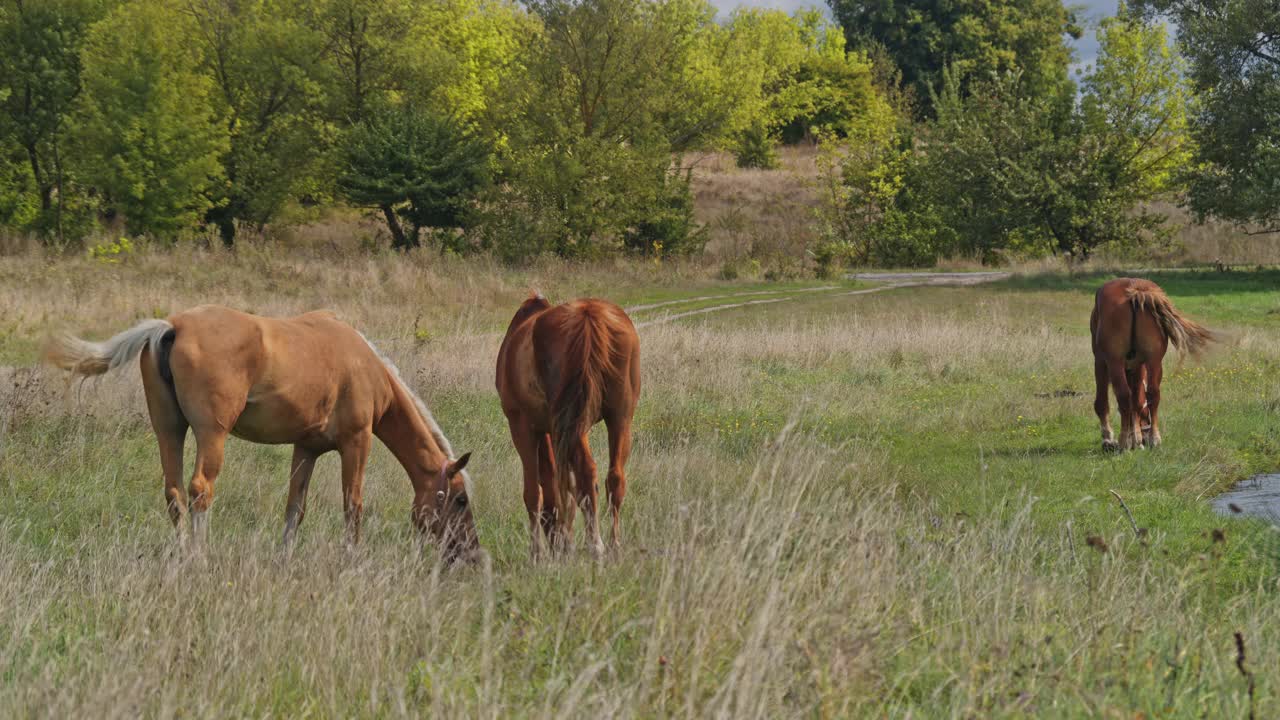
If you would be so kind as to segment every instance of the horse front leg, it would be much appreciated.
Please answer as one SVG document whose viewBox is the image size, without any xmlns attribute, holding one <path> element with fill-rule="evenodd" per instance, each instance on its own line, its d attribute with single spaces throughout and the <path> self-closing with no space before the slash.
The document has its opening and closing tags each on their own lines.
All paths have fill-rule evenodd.
<svg viewBox="0 0 1280 720">
<path fill-rule="evenodd" d="M 342 478 L 345 524 L 345 540 L 348 547 L 354 548 L 360 540 L 363 504 L 362 497 L 365 468 L 371 447 L 372 430 L 366 429 L 348 440 L 339 448 L 342 464 Z"/>
</svg>

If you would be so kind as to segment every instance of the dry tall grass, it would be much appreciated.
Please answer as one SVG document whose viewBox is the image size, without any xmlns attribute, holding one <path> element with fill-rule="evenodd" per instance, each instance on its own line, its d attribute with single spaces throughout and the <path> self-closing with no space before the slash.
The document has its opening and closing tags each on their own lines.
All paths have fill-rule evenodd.
<svg viewBox="0 0 1280 720">
<path fill-rule="evenodd" d="M 502 328 L 531 284 L 558 298 L 595 293 L 622 299 L 651 282 L 695 284 L 639 265 L 618 270 L 552 265 L 524 271 L 416 257 L 329 257 L 248 247 L 239 251 L 144 252 L 116 266 L 29 254 L 0 258 L 0 295 L 9 368 L 0 396 L 0 715 L 23 717 L 429 716 L 948 717 L 1125 715 L 1242 717 L 1250 703 L 1230 645 L 1232 631 L 1245 634 L 1261 718 L 1278 709 L 1268 669 L 1280 662 L 1280 612 L 1273 580 L 1235 588 L 1217 544 L 1190 562 L 1159 527 L 1139 542 L 1123 520 L 1075 527 L 1037 520 L 1046 486 L 984 491 L 989 515 L 958 514 L 895 461 L 894 439 L 1006 429 L 1015 413 L 1049 421 L 1088 414 L 1070 397 L 1028 406 L 1027 387 L 1089 376 L 1079 334 L 1063 318 L 1087 319 L 1088 298 L 1053 292 L 1040 297 L 946 288 L 810 302 L 802 317 L 783 307 L 641 330 L 645 379 L 623 522 L 625 551 L 600 566 L 579 557 L 544 566 L 529 565 L 518 466 L 492 390 L 492 365 Z M 369 470 L 366 543 L 353 553 L 342 548 L 336 460 L 321 461 L 299 547 L 288 563 L 278 553 L 288 450 L 232 442 L 212 514 L 212 546 L 203 561 L 175 553 L 163 507 L 159 468 L 135 372 L 127 372 L 66 392 L 56 374 L 27 368 L 42 330 L 59 324 L 100 338 L 132 321 L 199 302 L 219 302 L 270 314 L 330 306 L 385 346 L 460 451 L 473 450 L 474 503 L 489 564 L 448 572 L 409 536 L 409 485 L 388 453 L 377 449 Z M 1280 362 L 1276 338 L 1253 331 L 1222 363 Z M 984 466 L 966 455 L 947 483 L 991 487 Z M 1170 407 L 1191 403 L 1191 379 L 1170 380 Z M 920 389 L 953 390 L 923 412 Z"/>
</svg>

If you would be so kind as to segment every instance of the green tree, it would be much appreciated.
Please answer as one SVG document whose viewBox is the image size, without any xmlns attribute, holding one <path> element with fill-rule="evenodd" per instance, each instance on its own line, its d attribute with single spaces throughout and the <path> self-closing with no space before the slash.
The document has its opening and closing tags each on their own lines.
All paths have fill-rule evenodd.
<svg viewBox="0 0 1280 720">
<path fill-rule="evenodd" d="M 1105 21 L 1099 30 L 1100 54 L 1094 71 L 1084 79 L 1081 99 L 1068 91 L 1046 97 L 1026 87 L 1020 73 L 1014 72 L 964 84 L 951 70 L 944 73 L 943 90 L 932 98 L 937 116 L 923 127 L 913 149 L 867 158 L 852 156 L 841 164 L 843 184 L 832 187 L 828 226 L 837 238 L 845 240 L 855 262 L 928 262 L 940 255 L 961 254 L 995 262 L 1008 253 L 1038 255 L 1052 252 L 1080 259 L 1104 245 L 1133 246 L 1163 235 L 1165 218 L 1146 209 L 1151 201 L 1179 191 L 1178 169 L 1187 163 L 1193 147 L 1186 131 L 1188 94 L 1179 57 L 1169 48 L 1163 27 L 1145 25 L 1126 15 Z"/>
<path fill-rule="evenodd" d="M 184 11 L 190 16 L 195 40 L 201 50 L 203 69 L 216 83 L 215 99 L 223 116 L 231 146 L 223 161 L 227 182 L 225 192 L 208 212 L 208 220 L 218 227 L 224 243 L 233 244 L 238 223 L 247 223 L 260 228 L 278 214 L 284 204 L 301 193 L 315 189 L 317 168 L 329 136 L 322 113 L 324 97 L 318 64 L 324 45 L 323 37 L 303 21 L 308 3 L 297 0 L 184 0 Z"/>
<path fill-rule="evenodd" d="M 420 17 L 423 4 L 412 0 L 323 0 L 314 7 L 311 23 L 324 37 L 324 54 L 332 104 L 330 111 L 334 119 L 355 123 L 363 120 L 367 112 L 376 109 L 389 93 L 403 89 L 411 75 L 408 69 L 412 63 L 409 40 Z"/>
<path fill-rule="evenodd" d="M 488 241 L 510 258 L 549 250 L 570 256 L 591 253 L 606 247 L 620 247 L 645 216 L 687 210 L 689 205 L 673 201 L 671 192 L 688 192 L 688 184 L 672 174 L 673 154 L 709 145 L 722 136 L 732 109 L 706 80 L 719 72 L 704 51 L 707 39 L 717 31 L 710 6 L 701 0 L 544 0 L 531 6 L 544 31 L 526 38 L 527 74 L 507 88 L 508 137 L 504 138 L 503 166 L 504 182 L 500 193 L 490 197 L 486 221 Z M 663 228 L 689 227 L 668 217 Z M 668 237 L 665 247 L 681 244 Z"/>
<path fill-rule="evenodd" d="M 400 250 L 420 247 L 420 228 L 455 228 L 462 224 L 466 201 L 488 180 L 488 153 L 485 147 L 469 137 L 454 119 L 429 112 L 419 112 L 408 106 L 372 112 L 348 132 L 342 147 L 338 187 L 345 198 L 355 205 L 374 208 L 382 212 L 393 239 L 393 247 Z M 402 225 L 402 220 L 410 225 L 407 234 Z"/>
<path fill-rule="evenodd" d="M 28 170 L 10 166 L 4 174 L 2 194 L 8 198 L 10 222 L 17 219 L 59 236 L 63 234 L 62 214 L 67 192 L 66 122 L 80 88 L 80 47 L 91 24 L 103 16 L 111 3 L 101 0 L 3 0 L 0 4 L 0 100 L 0 141 L 22 155 Z M 38 212 L 19 213 L 17 207 L 38 203 Z M 34 194 L 34 203 L 22 199 L 29 192 Z"/>
<path fill-rule="evenodd" d="M 1192 118 L 1193 135 L 1197 144 L 1197 163 L 1190 174 L 1190 206 L 1201 217 L 1214 215 L 1270 232 L 1280 232 L 1280 6 L 1272 0 L 1222 0 L 1210 3 L 1187 0 L 1135 0 L 1133 7 L 1147 15 L 1163 15 L 1173 20 L 1178 29 L 1181 48 L 1189 60 L 1190 74 L 1200 98 Z"/>
<path fill-rule="evenodd" d="M 83 178 L 101 194 L 107 207 L 122 213 L 132 232 L 169 236 L 198 224 L 225 183 L 220 159 L 229 147 L 226 125 L 215 108 L 216 83 L 200 70 L 200 58 L 191 21 L 171 0 L 125 3 L 90 29 L 82 54 L 82 92 L 78 100 L 75 127 L 77 153 L 83 165 Z"/>
<path fill-rule="evenodd" d="M 902 73 L 902 81 L 913 90 L 921 116 L 932 114 L 928 98 L 939 88 L 944 67 L 952 67 L 964 77 L 985 78 L 993 74 L 1021 70 L 1028 92 L 1047 95 L 1055 93 L 1057 87 L 1068 82 L 1067 69 L 1072 56 L 1065 37 L 1080 37 L 1081 31 L 1072 12 L 1059 0 L 827 0 L 834 17 L 843 28 L 851 47 L 865 48 L 873 44 L 881 46 Z"/>
<path fill-rule="evenodd" d="M 802 11 L 790 17 L 777 10 L 738 9 L 720 34 L 719 41 L 728 47 L 714 63 L 724 77 L 719 93 L 723 107 L 733 108 L 725 129 L 741 165 L 764 167 L 771 166 L 772 146 L 780 139 L 793 142 L 823 134 L 841 137 L 860 134 L 860 127 L 870 122 L 879 123 L 892 111 L 874 85 L 872 66 L 863 52 L 847 53 L 843 34 L 815 10 Z"/>
</svg>

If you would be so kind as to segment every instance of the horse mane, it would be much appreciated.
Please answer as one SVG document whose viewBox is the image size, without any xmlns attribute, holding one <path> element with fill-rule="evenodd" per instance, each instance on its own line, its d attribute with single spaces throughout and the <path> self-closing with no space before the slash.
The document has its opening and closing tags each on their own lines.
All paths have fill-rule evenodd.
<svg viewBox="0 0 1280 720">
<path fill-rule="evenodd" d="M 423 400 L 404 380 L 395 364 L 384 354 L 366 337 L 357 331 L 360 336 L 383 364 L 392 380 L 412 401 L 419 417 L 427 427 L 432 437 L 450 462 L 455 458 L 451 445 Z M 466 485 L 470 487 L 469 477 L 465 469 L 461 471 Z"/>
</svg>

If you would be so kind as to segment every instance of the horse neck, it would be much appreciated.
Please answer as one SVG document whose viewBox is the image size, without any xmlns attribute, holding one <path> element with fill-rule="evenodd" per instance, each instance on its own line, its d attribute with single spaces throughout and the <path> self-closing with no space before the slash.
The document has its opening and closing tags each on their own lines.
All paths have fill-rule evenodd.
<svg viewBox="0 0 1280 720">
<path fill-rule="evenodd" d="M 421 416 L 414 401 L 398 383 L 393 383 L 394 392 L 391 404 L 374 426 L 374 433 L 392 453 L 405 469 L 416 492 L 430 489 L 432 479 L 439 477 L 449 458 L 440 446 L 427 423 Z"/>
</svg>

